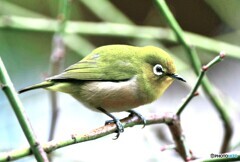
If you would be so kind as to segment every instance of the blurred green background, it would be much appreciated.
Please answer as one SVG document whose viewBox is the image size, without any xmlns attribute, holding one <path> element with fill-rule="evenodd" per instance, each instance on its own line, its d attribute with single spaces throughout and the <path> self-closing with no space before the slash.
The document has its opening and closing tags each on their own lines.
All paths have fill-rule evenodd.
<svg viewBox="0 0 240 162">
<path fill-rule="evenodd" d="M 139 46 L 154 45 L 165 49 L 173 55 L 177 64 L 178 72 L 188 80 L 188 85 L 175 82 L 159 100 L 149 105 L 140 107 L 138 111 L 145 115 L 152 113 L 175 112 L 185 96 L 190 92 L 191 86 L 195 83 L 196 78 L 184 51 L 167 28 L 166 23 L 152 1 L 138 0 L 100 0 L 96 1 L 86 0 L 69 0 L 69 15 L 67 19 L 70 25 L 65 26 L 66 32 L 63 36 L 66 47 L 66 53 L 62 69 L 78 61 L 97 47 L 109 44 L 126 44 Z M 168 4 L 175 17 L 185 31 L 190 32 L 191 42 L 196 46 L 200 57 L 203 64 L 209 61 L 222 50 L 227 52 L 227 58 L 208 72 L 209 78 L 216 87 L 222 91 L 215 94 L 220 95 L 231 117 L 234 133 L 230 146 L 235 146 L 239 142 L 240 104 L 240 86 L 239 65 L 240 53 L 239 41 L 240 15 L 240 0 L 197 0 L 167 1 Z M 54 34 L 58 31 L 60 17 L 59 12 L 59 0 L 44 1 L 40 0 L 31 1 L 27 0 L 0 0 L 0 55 L 17 90 L 42 81 L 49 74 L 50 64 L 50 57 L 53 49 L 52 42 Z M 141 162 L 170 161 L 180 161 L 179 156 L 173 150 L 160 152 L 160 147 L 173 142 L 168 129 L 163 125 L 157 125 L 144 128 L 139 127 L 127 128 L 117 141 L 112 140 L 114 134 L 94 141 L 73 145 L 53 152 L 52 161 L 76 161 L 80 162 L 103 161 L 137 161 Z M 222 142 L 223 132 L 222 122 L 214 108 L 200 90 L 200 95 L 191 102 L 183 113 L 182 122 L 187 142 L 195 155 L 208 157 L 212 153 L 218 153 Z M 66 94 L 59 94 L 60 113 L 58 117 L 54 139 L 60 139 L 69 136 L 74 133 L 86 132 L 103 125 L 108 116 L 90 111 Z M 50 125 L 51 111 L 49 95 L 45 90 L 37 90 L 20 95 L 27 114 L 40 141 L 44 143 L 48 140 Z M 28 145 L 23 133 L 11 108 L 2 91 L 0 91 L 0 152 L 9 151 Z M 16 161 L 34 161 L 34 157 L 30 156 Z M 128 114 L 120 113 L 117 117 L 123 117 Z"/>
</svg>

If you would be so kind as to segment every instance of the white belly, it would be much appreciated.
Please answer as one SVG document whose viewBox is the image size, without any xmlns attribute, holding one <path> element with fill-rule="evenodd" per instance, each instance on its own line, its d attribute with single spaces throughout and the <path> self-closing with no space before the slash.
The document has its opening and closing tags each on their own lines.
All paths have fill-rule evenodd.
<svg viewBox="0 0 240 162">
<path fill-rule="evenodd" d="M 102 81 L 92 81 L 86 82 L 79 87 L 81 88 L 75 92 L 77 93 L 73 94 L 73 98 L 74 97 L 81 102 L 91 109 L 96 111 L 96 107 L 100 107 L 104 109 L 109 112 L 114 112 L 125 111 L 139 106 L 145 103 L 143 95 L 139 90 L 136 77 L 132 79 L 127 81 L 118 82 Z"/>
</svg>

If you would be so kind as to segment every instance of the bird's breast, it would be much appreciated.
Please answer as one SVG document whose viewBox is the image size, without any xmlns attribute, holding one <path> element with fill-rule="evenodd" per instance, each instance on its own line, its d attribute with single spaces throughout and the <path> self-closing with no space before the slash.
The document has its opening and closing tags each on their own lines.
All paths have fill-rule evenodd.
<svg viewBox="0 0 240 162">
<path fill-rule="evenodd" d="M 94 110 L 94 108 L 100 107 L 103 108 L 109 112 L 114 112 L 125 111 L 139 106 L 145 104 L 145 100 L 139 89 L 139 86 L 137 81 L 137 77 L 133 77 L 132 79 L 125 81 L 116 82 L 108 81 L 88 81 L 81 85 L 79 91 L 72 96 L 78 99 L 78 100 Z"/>
</svg>

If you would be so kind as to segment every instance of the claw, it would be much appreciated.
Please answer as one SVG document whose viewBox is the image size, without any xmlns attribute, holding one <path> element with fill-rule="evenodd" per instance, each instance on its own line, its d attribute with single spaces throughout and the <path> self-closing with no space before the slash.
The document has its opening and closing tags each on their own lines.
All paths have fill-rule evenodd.
<svg viewBox="0 0 240 162">
<path fill-rule="evenodd" d="M 112 139 L 114 140 L 118 139 L 118 138 L 120 135 L 120 133 L 124 132 L 124 127 L 120 121 L 119 119 L 118 119 L 114 116 L 106 111 L 105 109 L 101 108 L 97 108 L 97 109 L 107 115 L 113 119 L 111 120 L 109 120 L 105 122 L 105 125 L 112 123 L 115 123 L 117 128 L 116 132 L 117 134 L 115 138 Z"/>
<path fill-rule="evenodd" d="M 129 116 L 134 116 L 135 115 L 142 120 L 143 124 L 143 128 L 142 126 L 143 129 L 145 127 L 147 122 L 145 118 L 139 113 L 133 110 L 128 110 L 127 112 L 131 113 L 130 114 Z"/>
<path fill-rule="evenodd" d="M 109 120 L 105 122 L 105 125 L 112 123 L 115 123 L 117 128 L 116 132 L 117 134 L 115 138 L 112 139 L 114 140 L 118 139 L 118 138 L 120 135 L 120 133 L 124 132 L 124 127 L 120 121 L 121 120 L 116 119 L 116 121 L 114 118 L 113 120 Z"/>
</svg>

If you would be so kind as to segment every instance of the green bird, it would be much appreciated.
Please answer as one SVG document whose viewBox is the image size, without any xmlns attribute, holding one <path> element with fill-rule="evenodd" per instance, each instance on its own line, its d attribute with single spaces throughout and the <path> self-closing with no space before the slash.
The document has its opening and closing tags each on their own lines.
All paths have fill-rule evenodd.
<svg viewBox="0 0 240 162">
<path fill-rule="evenodd" d="M 160 97 L 173 81 L 175 79 L 186 82 L 183 78 L 176 74 L 176 70 L 174 62 L 170 55 L 161 49 L 153 46 L 138 47 L 126 45 L 108 45 L 97 48 L 84 58 L 83 59 L 67 68 L 64 72 L 58 75 L 48 78 L 41 83 L 26 88 L 19 91 L 21 93 L 30 90 L 41 88 L 53 91 L 58 91 L 70 94 L 71 95 L 87 107 L 94 111 L 100 111 L 112 118 L 110 122 L 114 122 L 117 127 L 117 139 L 121 133 L 125 130 L 119 119 L 112 115 L 111 112 L 118 112 L 127 111 L 132 115 L 136 115 L 141 118 L 145 126 L 146 122 L 142 115 L 133 110 L 132 109 L 145 104 L 151 103 Z"/>
</svg>

